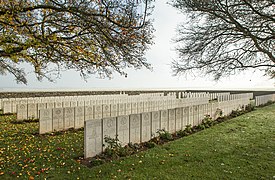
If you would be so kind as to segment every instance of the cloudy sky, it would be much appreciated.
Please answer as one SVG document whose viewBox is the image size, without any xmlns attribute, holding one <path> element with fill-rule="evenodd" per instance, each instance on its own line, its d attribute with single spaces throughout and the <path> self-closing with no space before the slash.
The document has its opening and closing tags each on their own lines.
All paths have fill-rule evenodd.
<svg viewBox="0 0 275 180">
<path fill-rule="evenodd" d="M 170 68 L 171 61 L 177 57 L 177 56 L 173 49 L 175 45 L 172 41 L 176 34 L 175 30 L 178 24 L 184 22 L 184 16 L 175 9 L 167 4 L 165 0 L 159 0 L 155 2 L 155 9 L 153 14 L 155 31 L 155 43 L 151 48 L 146 55 L 148 62 L 152 64 L 153 68 L 153 72 L 145 69 L 135 71 L 132 69 L 128 70 L 128 77 L 126 78 L 117 74 L 116 73 L 112 79 L 98 79 L 95 77 L 90 77 L 87 82 L 82 79 L 77 72 L 71 71 L 62 72 L 62 77 L 54 83 L 44 80 L 41 82 L 37 81 L 32 73 L 28 73 L 28 85 L 17 84 L 11 75 L 4 76 L 0 76 L 0 88 L 5 89 L 5 88 L 50 89 L 57 89 L 55 88 L 63 89 L 68 88 L 79 89 L 102 88 L 128 88 L 132 89 L 153 88 L 172 88 L 191 89 L 198 88 L 202 89 L 207 88 L 207 89 L 214 88 L 224 89 L 245 88 L 275 88 L 275 80 L 269 80 L 268 77 L 264 77 L 262 73 L 258 71 L 254 72 L 247 71 L 237 75 L 226 78 L 224 78 L 217 82 L 212 81 L 212 77 L 207 77 L 203 78 L 194 76 L 190 77 L 174 77 Z M 30 72 L 32 70 L 26 65 L 26 70 Z"/>
</svg>

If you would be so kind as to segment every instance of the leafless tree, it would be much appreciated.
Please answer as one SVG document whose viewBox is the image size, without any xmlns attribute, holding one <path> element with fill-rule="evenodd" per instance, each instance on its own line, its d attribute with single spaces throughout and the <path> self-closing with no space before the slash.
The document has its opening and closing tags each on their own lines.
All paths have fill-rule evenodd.
<svg viewBox="0 0 275 180">
<path fill-rule="evenodd" d="M 275 65 L 275 0 L 174 0 L 171 4 L 186 15 L 189 22 L 178 27 L 178 35 L 175 41 L 178 45 L 176 49 L 179 55 L 179 59 L 173 61 L 172 66 L 175 75 L 190 73 L 190 71 L 195 71 L 213 76 L 216 81 L 225 76 L 231 75 L 237 72 L 252 68 L 261 69 L 273 77 L 275 77 L 274 69 Z"/>
</svg>

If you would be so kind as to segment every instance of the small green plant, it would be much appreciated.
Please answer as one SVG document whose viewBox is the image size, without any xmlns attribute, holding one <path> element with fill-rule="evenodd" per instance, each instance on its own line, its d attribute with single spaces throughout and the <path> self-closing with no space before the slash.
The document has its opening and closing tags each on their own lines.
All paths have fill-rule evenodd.
<svg viewBox="0 0 275 180">
<path fill-rule="evenodd" d="M 245 108 L 246 111 L 249 112 L 256 110 L 255 109 L 255 104 L 249 103 L 251 104 L 248 104 Z"/>
<path fill-rule="evenodd" d="M 108 157 L 112 158 L 116 158 L 120 157 L 125 156 L 127 155 L 126 148 L 123 148 L 120 142 L 119 141 L 117 134 L 115 138 L 108 137 L 110 136 L 106 136 L 105 135 L 104 140 L 107 145 L 106 150 L 105 148 L 104 154 Z"/>
<path fill-rule="evenodd" d="M 145 142 L 144 145 L 149 148 L 154 148 L 157 144 L 156 143 L 152 141 L 147 141 L 149 142 Z"/>
<path fill-rule="evenodd" d="M 177 136 L 182 137 L 189 135 L 188 134 L 185 130 L 181 130 L 177 132 L 176 131 Z"/>
<path fill-rule="evenodd" d="M 162 130 L 158 130 L 157 133 L 159 136 L 161 140 L 168 141 L 173 140 L 173 138 L 172 134 L 165 130 L 166 129 L 160 129 Z"/>
<path fill-rule="evenodd" d="M 193 132 L 192 125 L 190 124 L 188 125 L 186 125 L 186 127 L 184 131 L 188 134 L 187 135 L 192 133 Z"/>
</svg>

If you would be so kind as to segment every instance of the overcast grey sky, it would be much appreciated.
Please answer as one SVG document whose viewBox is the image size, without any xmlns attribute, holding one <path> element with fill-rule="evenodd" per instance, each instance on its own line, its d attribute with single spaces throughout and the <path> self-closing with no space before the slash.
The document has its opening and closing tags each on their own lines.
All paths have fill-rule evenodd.
<svg viewBox="0 0 275 180">
<path fill-rule="evenodd" d="M 211 81 L 211 77 L 203 77 L 205 78 L 197 77 L 173 77 L 170 67 L 171 60 L 177 58 L 177 56 L 173 49 L 175 45 L 172 41 L 176 34 L 175 30 L 178 24 L 184 21 L 184 16 L 175 9 L 167 4 L 166 5 L 167 0 L 159 0 L 155 2 L 155 9 L 153 14 L 154 22 L 154 26 L 156 30 L 155 35 L 155 43 L 148 52 L 146 56 L 149 63 L 151 63 L 153 67 L 153 71 L 145 70 L 147 69 L 137 70 L 129 69 L 127 78 L 120 76 L 117 74 L 111 79 L 98 79 L 95 77 L 90 77 L 86 83 L 77 72 L 71 71 L 62 72 L 62 77 L 54 83 L 44 80 L 41 82 L 37 81 L 32 73 L 28 74 L 28 85 L 17 84 L 11 75 L 4 76 L 0 76 L 0 88 L 44 88 L 48 89 L 55 88 L 72 88 L 77 89 L 86 88 L 184 88 L 210 88 L 214 87 L 227 89 L 228 88 L 274 88 L 274 80 L 269 80 L 269 77 L 264 77 L 262 73 L 258 71 L 254 72 L 247 71 L 238 75 L 222 79 L 218 82 Z M 30 71 L 30 69 L 27 65 L 25 70 Z"/>
</svg>

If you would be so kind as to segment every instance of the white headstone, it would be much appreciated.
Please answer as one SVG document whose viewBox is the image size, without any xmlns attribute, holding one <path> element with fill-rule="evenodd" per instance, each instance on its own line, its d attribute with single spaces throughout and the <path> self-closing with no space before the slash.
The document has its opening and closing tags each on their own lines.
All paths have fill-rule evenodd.
<svg viewBox="0 0 275 180">
<path fill-rule="evenodd" d="M 95 106 L 88 106 L 86 107 L 85 108 L 85 122 L 86 120 L 90 120 L 94 119 L 94 108 L 93 107 Z"/>
<path fill-rule="evenodd" d="M 168 131 L 171 133 L 175 133 L 176 125 L 176 116 L 175 109 L 169 109 L 168 112 L 168 129 L 169 127 Z"/>
<path fill-rule="evenodd" d="M 151 130 L 153 135 L 155 135 L 157 131 L 161 129 L 160 126 L 160 111 L 153 111 L 152 114 L 152 130 Z"/>
<path fill-rule="evenodd" d="M 75 112 L 74 128 L 76 129 L 84 127 L 84 123 L 85 117 L 84 110 L 85 110 L 83 106 L 78 106 L 80 107 L 76 107 L 74 108 Z"/>
<path fill-rule="evenodd" d="M 53 130 L 53 124 L 52 124 L 53 122 L 52 109 L 41 109 L 39 112 L 39 118 L 40 116 L 39 123 L 39 134 L 43 134 L 45 133 L 52 132 Z"/>
<path fill-rule="evenodd" d="M 71 107 L 77 107 L 77 101 L 71 101 Z"/>
<path fill-rule="evenodd" d="M 126 115 L 126 104 L 125 103 L 122 103 L 118 104 L 118 114 L 119 116 L 124 115 Z"/>
<path fill-rule="evenodd" d="M 140 138 L 141 133 L 140 135 L 141 118 L 140 114 L 134 114 L 130 115 L 130 142 L 135 143 L 140 143 L 140 139 L 141 137 Z"/>
<path fill-rule="evenodd" d="M 117 119 L 117 132 L 118 138 L 121 143 L 123 146 L 128 144 L 130 141 L 130 137 L 128 136 L 130 136 L 129 132 L 130 134 L 129 127 L 129 116 L 118 116 Z"/>
<path fill-rule="evenodd" d="M 55 108 L 55 106 L 54 102 L 47 102 L 46 108 L 49 109 Z"/>
<path fill-rule="evenodd" d="M 132 108 L 131 103 L 126 103 L 126 107 L 125 112 L 126 110 L 126 115 L 128 115 L 132 114 Z"/>
<path fill-rule="evenodd" d="M 176 113 L 175 111 L 176 115 L 175 119 L 176 123 L 176 131 L 182 130 L 182 126 L 183 116 L 183 108 L 177 108 L 175 109 Z"/>
<path fill-rule="evenodd" d="M 194 126 L 194 122 L 192 121 L 194 121 L 193 112 L 193 106 L 189 106 L 189 110 L 188 115 L 189 117 L 188 118 L 189 122 L 188 120 L 188 125 Z"/>
<path fill-rule="evenodd" d="M 164 130 L 168 131 L 168 110 L 161 110 L 160 113 L 161 129 Z"/>
<path fill-rule="evenodd" d="M 108 144 L 107 145 L 104 141 L 105 140 L 104 138 L 107 137 L 115 139 L 116 137 L 116 118 L 114 117 L 111 117 L 107 118 L 103 118 L 102 124 L 103 122 L 103 145 L 104 145 L 103 149 L 105 149 L 106 148 Z"/>
<path fill-rule="evenodd" d="M 152 135 L 151 128 L 151 121 L 152 123 L 151 118 L 152 120 L 151 115 L 151 113 L 149 112 L 145 112 L 147 113 L 142 113 L 141 116 L 141 142 L 146 142 L 150 140 Z"/>
<path fill-rule="evenodd" d="M 62 102 L 55 102 L 55 108 L 62 108 L 63 106 Z"/>
<path fill-rule="evenodd" d="M 64 101 L 63 103 L 63 107 L 70 107 L 71 105 L 70 106 L 70 101 Z"/>
<path fill-rule="evenodd" d="M 137 113 L 141 113 L 144 112 L 144 102 L 140 101 L 142 102 L 138 102 L 138 104 L 137 107 L 138 105 L 137 109 Z"/>
<path fill-rule="evenodd" d="M 77 106 L 85 106 L 85 102 L 81 100 L 77 101 Z"/>
<path fill-rule="evenodd" d="M 104 104 L 102 108 L 104 108 L 102 110 L 103 118 L 110 117 L 111 116 L 111 112 L 110 105 L 108 104 Z"/>
<path fill-rule="evenodd" d="M 19 121 L 24 120 L 28 118 L 27 115 L 27 104 L 18 104 L 17 107 L 17 121 Z"/>
<path fill-rule="evenodd" d="M 103 141 L 102 136 L 102 120 L 100 119 L 92 119 L 94 120 L 89 120 L 85 121 L 84 132 L 84 158 L 86 158 L 93 157 L 102 152 Z"/>
<path fill-rule="evenodd" d="M 183 116 L 182 121 L 182 130 L 184 130 L 186 126 L 190 124 L 189 119 L 189 106 L 183 108 L 183 112 L 181 113 L 183 113 L 182 118 Z"/>
<path fill-rule="evenodd" d="M 54 108 L 53 111 L 53 131 L 57 131 L 64 130 L 64 117 L 63 108 Z"/>
<path fill-rule="evenodd" d="M 37 112 L 38 114 L 37 109 L 37 104 L 33 103 L 31 103 L 27 105 L 28 107 L 28 119 L 37 119 L 38 117 Z"/>
<path fill-rule="evenodd" d="M 132 105 L 132 112 L 130 113 L 134 114 L 138 113 L 138 109 L 137 106 L 138 106 L 137 102 L 133 102 Z"/>
<path fill-rule="evenodd" d="M 102 111 L 103 109 L 102 110 L 102 105 L 95 105 L 94 108 L 94 117 L 95 119 L 99 119 L 103 117 Z"/>
<path fill-rule="evenodd" d="M 64 129 L 74 128 L 74 108 L 72 107 L 66 107 L 68 108 L 64 108 Z"/>
<path fill-rule="evenodd" d="M 8 100 L 4 101 L 3 102 L 3 113 L 5 114 L 12 113 L 12 103 Z"/>
<path fill-rule="evenodd" d="M 116 104 L 111 104 L 111 110 L 110 108 L 111 113 L 111 117 L 115 117 L 118 116 L 118 105 Z"/>
</svg>

